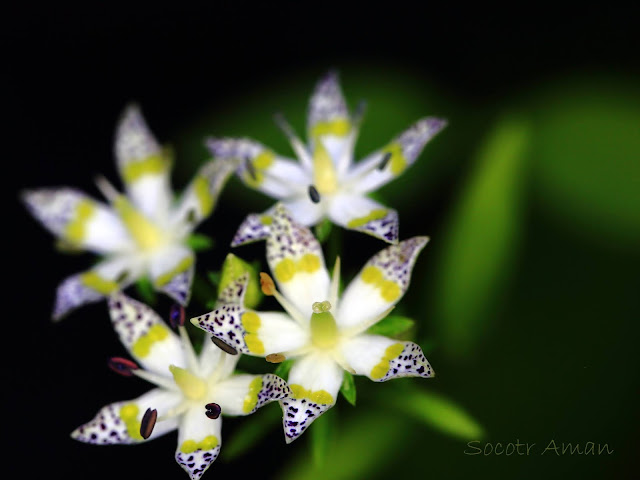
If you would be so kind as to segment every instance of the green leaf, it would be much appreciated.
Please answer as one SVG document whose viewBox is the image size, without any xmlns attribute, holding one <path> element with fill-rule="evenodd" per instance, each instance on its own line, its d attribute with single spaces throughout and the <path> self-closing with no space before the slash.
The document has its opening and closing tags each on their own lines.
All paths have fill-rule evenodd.
<svg viewBox="0 0 640 480">
<path fill-rule="evenodd" d="M 210 237 L 206 235 L 198 233 L 192 233 L 187 239 L 186 244 L 193 250 L 197 252 L 209 250 L 213 248 L 214 244 L 214 240 Z"/>
<path fill-rule="evenodd" d="M 345 371 L 343 376 L 343 380 L 340 389 L 340 391 L 344 397 L 352 406 L 356 406 L 356 387 L 353 375 L 349 372 Z"/>
<path fill-rule="evenodd" d="M 277 365 L 278 366 L 274 372 L 274 374 L 286 380 L 288 378 L 288 374 L 295 360 L 291 359 L 287 359 Z"/>
<path fill-rule="evenodd" d="M 392 315 L 386 317 L 372 326 L 367 331 L 367 333 L 385 336 L 389 337 L 393 337 L 401 334 L 412 328 L 415 324 L 415 321 L 408 317 L 396 315 Z"/>
<path fill-rule="evenodd" d="M 209 271 L 208 273 L 207 271 L 207 276 L 210 281 L 215 288 L 217 289 L 220 284 L 221 278 L 221 273 L 218 271 Z"/>
<path fill-rule="evenodd" d="M 391 407 L 393 411 L 401 412 L 434 428 L 450 436 L 466 440 L 480 440 L 484 435 L 483 429 L 476 420 L 459 405 L 442 395 L 418 388 L 404 388 L 399 391 L 384 396 L 385 409 Z"/>
<path fill-rule="evenodd" d="M 476 155 L 474 167 L 441 244 L 443 248 L 437 268 L 435 282 L 439 289 L 434 296 L 434 318 L 438 321 L 443 339 L 441 344 L 447 355 L 462 357 L 470 353 L 486 329 L 486 324 L 493 312 L 492 308 L 500 303 L 499 292 L 510 271 L 520 238 L 522 219 L 524 166 L 529 140 L 529 127 L 521 118 L 505 117 L 494 128 Z"/>
<path fill-rule="evenodd" d="M 153 306 L 157 303 L 157 296 L 155 290 L 151 281 L 147 276 L 143 276 L 138 279 L 135 284 L 136 290 L 138 294 L 145 304 Z"/>
<path fill-rule="evenodd" d="M 232 436 L 227 437 L 224 448 L 225 453 L 223 461 L 231 461 L 248 452 L 260 442 L 265 437 L 273 431 L 276 427 L 281 426 L 281 416 L 280 409 L 267 407 L 260 410 L 248 418 L 242 418 L 243 422 L 242 427 L 235 430 Z"/>
<path fill-rule="evenodd" d="M 332 222 L 328 218 L 324 218 L 323 220 L 314 227 L 315 236 L 319 243 L 324 243 L 328 239 L 330 234 L 332 230 Z"/>
<path fill-rule="evenodd" d="M 312 455 L 315 468 L 321 468 L 325 465 L 331 437 L 334 411 L 333 410 L 329 410 L 313 422 L 309 429 Z"/>
</svg>

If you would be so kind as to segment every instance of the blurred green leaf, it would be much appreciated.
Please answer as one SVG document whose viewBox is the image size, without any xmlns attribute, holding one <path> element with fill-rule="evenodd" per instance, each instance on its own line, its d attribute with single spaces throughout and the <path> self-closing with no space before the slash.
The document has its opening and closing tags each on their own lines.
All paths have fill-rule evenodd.
<svg viewBox="0 0 640 480">
<path fill-rule="evenodd" d="M 259 304 L 262 298 L 262 293 L 259 285 L 258 276 L 253 266 L 230 252 L 225 259 L 222 268 L 218 288 L 218 298 L 220 295 L 221 291 L 243 274 L 248 273 L 249 277 L 244 299 L 244 305 L 248 308 L 253 308 Z"/>
<path fill-rule="evenodd" d="M 157 296 L 155 290 L 151 281 L 147 276 L 143 276 L 138 279 L 135 284 L 136 290 L 142 301 L 148 305 L 152 306 L 157 303 Z"/>
<path fill-rule="evenodd" d="M 367 333 L 391 337 L 401 334 L 412 328 L 415 324 L 415 321 L 408 317 L 396 315 L 392 315 L 386 317 L 372 326 L 367 331 Z"/>
<path fill-rule="evenodd" d="M 267 407 L 261 409 L 249 417 L 243 420 L 242 428 L 236 429 L 233 435 L 227 438 L 225 442 L 223 461 L 231 461 L 250 451 L 254 447 L 268 434 L 274 434 L 277 432 L 272 432 L 276 427 L 281 426 L 282 417 L 280 408 Z"/>
<path fill-rule="evenodd" d="M 197 252 L 209 250 L 213 248 L 214 244 L 214 240 L 210 237 L 204 234 L 196 233 L 192 233 L 187 239 L 186 243 L 191 249 Z"/>
<path fill-rule="evenodd" d="M 217 289 L 220 283 L 221 277 L 221 273 L 218 271 L 208 271 L 207 274 L 208 279 L 209 279 L 213 286 Z"/>
<path fill-rule="evenodd" d="M 443 336 L 442 346 L 449 355 L 463 356 L 469 353 L 486 329 L 486 322 L 492 309 L 498 302 L 498 293 L 507 274 L 519 240 L 525 160 L 529 139 L 529 127 L 521 118 L 504 117 L 491 132 L 474 159 L 474 170 L 468 180 L 442 243 L 442 250 L 436 282 L 440 290 L 435 296 L 435 316 L 439 322 Z"/>
<path fill-rule="evenodd" d="M 315 225 L 314 229 L 314 233 L 316 238 L 320 243 L 324 243 L 328 238 L 332 230 L 332 223 L 330 219 L 324 218 L 319 224 Z"/>
<path fill-rule="evenodd" d="M 401 412 L 434 428 L 448 435 L 465 440 L 478 440 L 484 436 L 484 431 L 477 421 L 459 405 L 442 395 L 418 388 L 406 388 L 383 396 L 385 408 L 392 407 L 393 411 Z"/>
<path fill-rule="evenodd" d="M 388 464 L 390 454 L 405 439 L 407 425 L 394 415 L 381 415 L 379 410 L 371 412 L 363 412 L 358 415 L 350 415 L 343 421 L 336 422 L 336 427 L 340 432 L 332 438 L 328 446 L 327 456 L 330 460 L 320 467 L 310 468 L 313 464 L 311 452 L 295 457 L 285 464 L 285 469 L 277 478 L 285 480 L 297 480 L 301 479 L 310 480 L 342 480 L 365 479 L 374 472 L 378 472 Z M 315 422 L 308 429 L 312 431 L 316 427 Z"/>
<path fill-rule="evenodd" d="M 294 362 L 294 360 L 290 359 L 286 359 L 286 360 L 280 363 L 274 372 L 274 374 L 286 380 L 288 378 L 288 374 Z"/>
<path fill-rule="evenodd" d="M 349 371 L 344 371 L 342 385 L 341 383 L 340 391 L 343 396 L 351 405 L 356 406 L 356 387 L 353 375 Z"/>
<path fill-rule="evenodd" d="M 545 207 L 556 214 L 563 221 L 582 227 L 582 232 L 598 235 L 608 241 L 615 240 L 616 246 L 622 243 L 635 247 L 640 240 L 640 95 L 637 85 L 631 86 L 622 82 L 584 81 L 556 85 L 533 97 L 532 106 L 526 107 L 534 112 L 533 172 L 539 199 Z"/>
<path fill-rule="evenodd" d="M 308 432 L 310 436 L 311 448 L 313 461 L 316 468 L 324 467 L 327 457 L 328 448 L 330 443 L 333 415 L 336 412 L 333 410 L 329 410 L 313 422 L 313 424 L 309 427 Z"/>
</svg>

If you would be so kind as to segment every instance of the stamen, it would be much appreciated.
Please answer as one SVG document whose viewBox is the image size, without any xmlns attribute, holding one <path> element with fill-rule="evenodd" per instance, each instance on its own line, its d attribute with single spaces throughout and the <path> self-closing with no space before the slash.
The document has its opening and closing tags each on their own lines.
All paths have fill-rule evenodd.
<svg viewBox="0 0 640 480">
<path fill-rule="evenodd" d="M 102 175 L 98 175 L 94 180 L 98 188 L 105 198 L 112 202 L 120 195 L 110 182 Z"/>
<path fill-rule="evenodd" d="M 279 353 L 273 353 L 275 354 L 270 354 L 266 356 L 266 361 L 270 363 L 281 363 L 286 360 L 286 358 L 283 354 Z"/>
<path fill-rule="evenodd" d="M 306 147 L 297 135 L 294 130 L 285 118 L 283 114 L 278 112 L 273 117 L 276 124 L 283 132 L 289 141 L 294 151 L 301 162 L 304 165 L 308 168 L 312 168 L 312 158 Z"/>
<path fill-rule="evenodd" d="M 392 152 L 386 152 L 382 158 L 380 162 L 377 167 L 377 170 L 382 171 L 386 168 L 392 156 Z"/>
<path fill-rule="evenodd" d="M 273 119 L 277 126 L 284 133 L 286 137 L 290 139 L 296 136 L 295 132 L 284 116 L 281 112 L 278 112 L 273 115 Z"/>
<path fill-rule="evenodd" d="M 144 439 L 148 439 L 152 433 L 157 420 L 157 410 L 148 408 L 142 418 L 140 428 L 140 434 Z"/>
<path fill-rule="evenodd" d="M 204 406 L 206 410 L 205 413 L 208 418 L 211 419 L 218 419 L 221 413 L 221 406 L 216 403 L 210 403 Z"/>
<path fill-rule="evenodd" d="M 260 272 L 260 279 L 261 289 L 264 295 L 269 296 L 273 296 L 276 292 L 274 283 L 272 278 L 268 274 L 264 272 Z"/>
<path fill-rule="evenodd" d="M 251 157 L 246 157 L 245 160 L 245 166 L 252 180 L 256 181 L 257 179 L 257 173 L 255 168 L 250 158 Z"/>
<path fill-rule="evenodd" d="M 124 270 L 116 277 L 115 282 L 119 284 L 123 282 L 129 277 L 130 273 L 128 270 Z"/>
<path fill-rule="evenodd" d="M 340 258 L 338 255 L 335 262 L 331 279 L 329 294 L 329 301 L 333 304 L 337 304 L 340 284 L 340 279 L 341 263 Z"/>
<path fill-rule="evenodd" d="M 187 213 L 187 222 L 190 223 L 194 223 L 196 220 L 196 213 L 195 209 L 190 209 Z"/>
<path fill-rule="evenodd" d="M 319 203 L 321 199 L 320 195 L 317 189 L 312 185 L 311 184 L 308 188 L 308 193 L 310 198 L 313 203 Z"/>
<path fill-rule="evenodd" d="M 184 307 L 175 303 L 171 308 L 169 318 L 170 324 L 174 329 L 179 327 L 183 327 L 185 323 L 185 312 Z"/>
<path fill-rule="evenodd" d="M 314 302 L 312 305 L 312 309 L 314 313 L 320 313 L 329 312 L 331 309 L 331 303 L 328 301 L 325 301 L 321 302 Z"/>
<path fill-rule="evenodd" d="M 237 349 L 236 349 L 230 345 L 218 338 L 212 335 L 211 340 L 218 348 L 219 348 L 226 353 L 230 354 L 231 355 L 237 355 L 238 353 Z"/>
<path fill-rule="evenodd" d="M 140 368 L 132 371 L 133 375 L 143 379 L 158 386 L 168 390 L 176 391 L 178 388 L 175 382 L 171 379 L 164 375 L 161 375 L 146 371 L 146 370 Z"/>
<path fill-rule="evenodd" d="M 136 363 L 130 360 L 120 357 L 113 357 L 109 359 L 108 364 L 109 368 L 115 372 L 123 376 L 133 376 L 133 370 L 137 370 L 139 367 Z"/>
</svg>

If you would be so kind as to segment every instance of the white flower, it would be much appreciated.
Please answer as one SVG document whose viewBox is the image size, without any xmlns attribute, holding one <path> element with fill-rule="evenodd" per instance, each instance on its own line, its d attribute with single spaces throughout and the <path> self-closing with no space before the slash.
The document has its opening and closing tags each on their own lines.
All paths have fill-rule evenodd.
<svg viewBox="0 0 640 480">
<path fill-rule="evenodd" d="M 417 344 L 366 333 L 367 329 L 386 316 L 407 290 L 412 269 L 418 254 L 428 241 L 428 237 L 415 237 L 390 246 L 373 256 L 338 299 L 339 260 L 330 281 L 320 246 L 308 228 L 293 222 L 283 206 L 277 206 L 273 215 L 270 233 L 266 234 L 268 263 L 279 286 L 279 293 L 266 274 L 262 274 L 263 291 L 276 297 L 287 313 L 253 311 L 242 306 L 243 286 L 239 279 L 235 298 L 222 300 L 224 304 L 213 312 L 191 319 L 192 323 L 245 354 L 267 357 L 268 361 L 281 361 L 285 358 L 295 359 L 288 380 L 293 396 L 282 400 L 284 432 L 288 443 L 293 441 L 320 415 L 334 405 L 343 379 L 343 369 L 379 382 L 402 376 L 430 377 L 435 374 Z"/>
<path fill-rule="evenodd" d="M 344 100 L 336 74 L 331 72 L 318 82 L 310 101 L 307 126 L 308 145 L 303 144 L 283 118 L 279 117 L 277 121 L 288 137 L 299 162 L 278 155 L 260 143 L 249 139 L 213 138 L 206 142 L 215 157 L 245 161 L 237 170 L 238 175 L 247 185 L 281 201 L 291 213 L 296 221 L 307 226 L 315 225 L 325 218 L 345 228 L 361 231 L 395 244 L 398 238 L 398 213 L 365 196 L 402 173 L 415 162 L 427 142 L 445 126 L 446 121 L 436 118 L 423 118 L 384 146 L 357 163 L 353 163 L 354 148 L 363 111 L 361 107 L 351 116 Z M 249 217 L 240 227 L 232 245 L 238 245 L 252 240 L 256 222 L 261 218 L 255 215 Z"/>
<path fill-rule="evenodd" d="M 60 319 L 70 311 L 84 304 L 97 301 L 112 292 L 125 287 L 147 274 L 156 289 L 163 292 L 182 304 L 186 304 L 189 299 L 194 268 L 194 252 L 184 243 L 197 224 L 211 213 L 221 190 L 233 170 L 233 166 L 221 161 L 210 161 L 203 166 L 181 197 L 174 203 L 169 180 L 171 161 L 153 137 L 136 106 L 130 106 L 125 111 L 119 123 L 115 138 L 115 155 L 119 172 L 125 185 L 128 196 L 120 194 L 102 177 L 98 179 L 98 185 L 111 203 L 109 207 L 72 188 L 50 188 L 27 191 L 21 195 L 31 213 L 66 245 L 77 250 L 87 250 L 105 257 L 88 271 L 66 278 L 58 288 L 53 315 L 54 319 Z"/>
<path fill-rule="evenodd" d="M 102 408 L 92 420 L 73 431 L 71 435 L 75 440 L 98 445 L 121 444 L 137 444 L 178 429 L 178 443 L 174 458 L 193 479 L 198 479 L 217 457 L 221 446 L 221 414 L 234 416 L 250 414 L 268 402 L 288 396 L 290 391 L 285 382 L 275 375 L 232 375 L 239 357 L 224 353 L 210 342 L 206 342 L 199 357 L 195 354 L 184 326 L 178 326 L 180 337 L 169 329 L 156 313 L 147 306 L 120 293 L 115 293 L 108 299 L 112 323 L 122 342 L 142 368 L 124 359 L 112 359 L 111 367 L 127 375 L 133 374 L 157 386 L 137 399 L 112 403 Z"/>
</svg>

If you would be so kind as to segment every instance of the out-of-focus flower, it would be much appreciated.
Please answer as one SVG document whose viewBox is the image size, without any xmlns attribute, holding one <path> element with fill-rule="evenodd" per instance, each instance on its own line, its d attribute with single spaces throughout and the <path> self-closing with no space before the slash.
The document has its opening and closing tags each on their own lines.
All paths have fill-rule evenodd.
<svg viewBox="0 0 640 480">
<path fill-rule="evenodd" d="M 195 354 L 184 325 L 184 311 L 172 312 L 172 323 L 177 326 L 180 336 L 175 334 L 151 308 L 120 293 L 115 293 L 108 299 L 112 323 L 123 344 L 138 363 L 120 358 L 111 358 L 110 367 L 124 375 L 135 375 L 157 386 L 137 399 L 112 403 L 102 408 L 92 420 L 73 431 L 71 435 L 75 440 L 98 445 L 121 444 L 135 444 L 161 436 L 173 430 L 178 429 L 178 443 L 174 458 L 193 479 L 198 479 L 217 457 L 221 446 L 221 414 L 234 416 L 251 414 L 265 404 L 289 395 L 290 391 L 284 380 L 274 374 L 258 375 L 232 375 L 240 355 L 227 355 L 210 342 L 206 342 L 200 355 Z"/>
<path fill-rule="evenodd" d="M 110 206 L 103 204 L 72 188 L 48 188 L 25 191 L 22 197 L 31 213 L 66 246 L 78 250 L 88 250 L 104 257 L 92 269 L 65 279 L 57 289 L 53 318 L 60 319 L 70 311 L 84 304 L 97 301 L 114 291 L 126 287 L 145 275 L 150 278 L 155 289 L 163 292 L 182 304 L 186 304 L 190 296 L 195 260 L 194 252 L 185 243 L 197 224 L 211 213 L 221 190 L 234 168 L 228 162 L 210 161 L 203 166 L 179 199 L 174 202 L 169 179 L 171 160 L 152 135 L 137 107 L 131 106 L 126 109 L 119 122 L 115 137 L 115 155 L 119 172 L 125 185 L 127 196 L 119 193 L 102 177 L 97 178 L 98 185 L 110 202 Z"/>
<path fill-rule="evenodd" d="M 428 237 L 415 237 L 390 246 L 373 256 L 340 297 L 338 292 L 340 269 L 338 260 L 330 281 L 320 245 L 307 228 L 292 221 L 284 207 L 278 204 L 272 217 L 271 229 L 262 236 L 267 242 L 267 259 L 280 291 L 267 274 L 261 274 L 263 292 L 267 295 L 274 295 L 287 313 L 254 311 L 243 306 L 244 279 L 238 279 L 234 298 L 223 299 L 219 308 L 207 314 L 191 319 L 192 323 L 239 352 L 263 357 L 272 362 L 280 362 L 290 358 L 294 360 L 288 381 L 293 397 L 280 400 L 283 411 L 284 432 L 287 442 L 293 441 L 317 418 L 334 405 L 343 379 L 343 370 L 380 382 L 398 377 L 411 376 L 432 377 L 434 372 L 417 344 L 366 333 L 367 329 L 388 315 L 408 288 L 412 269 L 418 254 L 428 241 Z"/>
<path fill-rule="evenodd" d="M 444 120 L 437 118 L 423 118 L 384 146 L 357 163 L 353 162 L 354 148 L 364 109 L 359 107 L 352 115 L 348 110 L 336 74 L 331 72 L 318 82 L 310 101 L 307 125 L 308 146 L 301 141 L 282 117 L 277 117 L 277 121 L 289 139 L 299 162 L 280 156 L 263 145 L 250 139 L 212 138 L 206 142 L 210 150 L 218 158 L 240 160 L 237 172 L 245 184 L 281 201 L 291 213 L 296 221 L 307 226 L 315 225 L 325 218 L 345 228 L 363 232 L 396 244 L 398 237 L 398 216 L 396 211 L 386 207 L 367 197 L 367 193 L 372 192 L 401 174 L 415 162 L 426 143 L 447 124 Z M 250 215 L 240 228 L 232 246 L 253 240 L 256 226 L 269 216 Z"/>
</svg>

